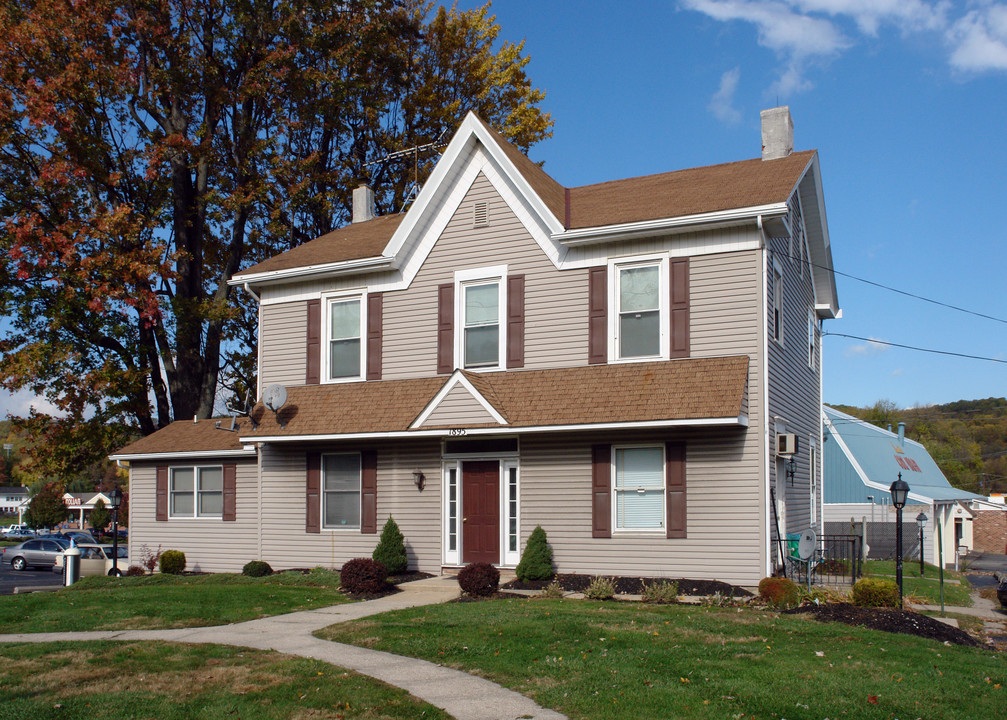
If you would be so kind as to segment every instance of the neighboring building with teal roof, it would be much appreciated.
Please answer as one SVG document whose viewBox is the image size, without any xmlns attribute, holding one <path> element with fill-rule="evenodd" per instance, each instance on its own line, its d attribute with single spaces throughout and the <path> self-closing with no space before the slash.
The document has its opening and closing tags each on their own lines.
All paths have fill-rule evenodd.
<svg viewBox="0 0 1007 720">
<path fill-rule="evenodd" d="M 929 518 L 925 531 L 925 558 L 935 558 L 938 544 L 935 519 L 942 524 L 945 563 L 954 564 L 955 549 L 972 547 L 972 521 L 974 514 L 971 504 L 975 501 L 985 501 L 986 497 L 952 487 L 922 443 L 904 437 L 904 426 L 901 422 L 897 434 L 823 405 L 824 444 L 823 461 L 824 519 L 826 523 L 870 520 L 874 523 L 894 523 L 895 513 L 891 507 L 890 486 L 900 476 L 910 486 L 909 498 L 903 515 L 904 539 L 918 538 L 916 516 L 922 511 Z"/>
</svg>

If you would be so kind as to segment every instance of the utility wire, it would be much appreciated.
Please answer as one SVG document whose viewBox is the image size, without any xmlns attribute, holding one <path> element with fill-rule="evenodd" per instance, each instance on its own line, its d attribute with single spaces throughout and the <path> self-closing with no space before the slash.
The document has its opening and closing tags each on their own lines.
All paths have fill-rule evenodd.
<svg viewBox="0 0 1007 720">
<path fill-rule="evenodd" d="M 1003 364 L 1007 364 L 1007 360 L 953 352 L 918 347 L 869 338 L 840 333 L 826 331 L 821 334 L 824 336 L 836 336 L 879 344 L 889 346 L 918 351 L 964 358 L 971 359 L 981 360 Z"/>
</svg>

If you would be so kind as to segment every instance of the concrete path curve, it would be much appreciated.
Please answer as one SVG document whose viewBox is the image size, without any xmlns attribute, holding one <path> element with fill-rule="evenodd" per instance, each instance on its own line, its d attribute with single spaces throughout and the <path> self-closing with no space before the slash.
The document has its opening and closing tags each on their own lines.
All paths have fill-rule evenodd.
<svg viewBox="0 0 1007 720">
<path fill-rule="evenodd" d="M 454 578 L 436 577 L 400 585 L 402 592 L 375 600 L 293 613 L 222 626 L 165 630 L 99 631 L 64 633 L 29 633 L 0 635 L 0 642 L 55 642 L 99 640 L 152 640 L 229 645 L 276 651 L 322 661 L 367 675 L 403 689 L 415 696 L 444 710 L 458 720 L 566 720 L 564 715 L 541 707 L 528 698 L 482 678 L 425 661 L 314 638 L 312 633 L 329 625 L 394 610 L 443 602 L 458 596 L 458 585 Z"/>
</svg>

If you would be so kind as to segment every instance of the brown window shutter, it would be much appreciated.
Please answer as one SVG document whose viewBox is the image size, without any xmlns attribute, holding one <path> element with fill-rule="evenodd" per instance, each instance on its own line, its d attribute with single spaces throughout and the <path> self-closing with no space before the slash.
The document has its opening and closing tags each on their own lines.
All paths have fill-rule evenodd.
<svg viewBox="0 0 1007 720">
<path fill-rule="evenodd" d="M 222 494 L 222 521 L 236 521 L 236 464 L 224 464 L 223 469 Z"/>
<path fill-rule="evenodd" d="M 322 328 L 321 315 L 321 299 L 307 300 L 306 355 L 306 371 L 305 384 L 319 384 L 320 380 L 321 354 L 321 332 Z"/>
<path fill-rule="evenodd" d="M 168 467 L 159 465 L 156 469 L 155 494 L 156 521 L 163 522 L 168 520 Z"/>
<path fill-rule="evenodd" d="M 668 538 L 686 538 L 686 520 L 687 516 L 686 497 L 686 448 L 685 443 L 676 443 L 668 442 L 666 446 L 666 529 Z"/>
<path fill-rule="evenodd" d="M 454 283 L 448 283 L 438 286 L 438 307 L 437 374 L 448 374 L 454 370 L 454 360 L 453 356 L 454 344 Z"/>
<path fill-rule="evenodd" d="M 307 453 L 306 458 L 306 501 L 305 532 L 310 533 L 319 533 L 321 517 L 320 497 L 321 481 L 321 457 L 319 453 Z"/>
<path fill-rule="evenodd" d="M 589 355 L 588 360 L 589 364 L 602 364 L 607 362 L 608 330 L 607 287 L 608 271 L 607 267 L 589 268 Z"/>
<path fill-rule="evenodd" d="M 374 535 L 377 531 L 377 508 L 376 504 L 377 484 L 377 472 L 376 451 L 371 450 L 361 452 L 361 533 Z"/>
<path fill-rule="evenodd" d="M 607 444 L 592 446 L 592 537 L 599 538 L 611 538 L 611 446 Z"/>
<path fill-rule="evenodd" d="M 524 368 L 524 336 L 525 314 L 524 308 L 525 280 L 525 275 L 515 275 L 507 277 L 507 368 Z"/>
<path fill-rule="evenodd" d="M 380 380 L 382 373 L 382 331 L 383 295 L 379 293 L 368 294 L 367 301 L 367 357 L 366 380 Z"/>
<path fill-rule="evenodd" d="M 690 357 L 690 301 L 689 278 L 689 258 L 673 258 L 670 263 L 670 288 L 671 358 Z"/>
</svg>

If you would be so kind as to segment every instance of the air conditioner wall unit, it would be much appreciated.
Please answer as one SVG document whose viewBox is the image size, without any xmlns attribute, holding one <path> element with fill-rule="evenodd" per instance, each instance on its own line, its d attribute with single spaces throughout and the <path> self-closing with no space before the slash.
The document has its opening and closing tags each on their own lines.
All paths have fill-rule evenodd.
<svg viewBox="0 0 1007 720">
<path fill-rule="evenodd" d="M 798 436 L 795 434 L 777 434 L 777 454 L 784 456 L 792 456 L 798 454 Z"/>
</svg>

